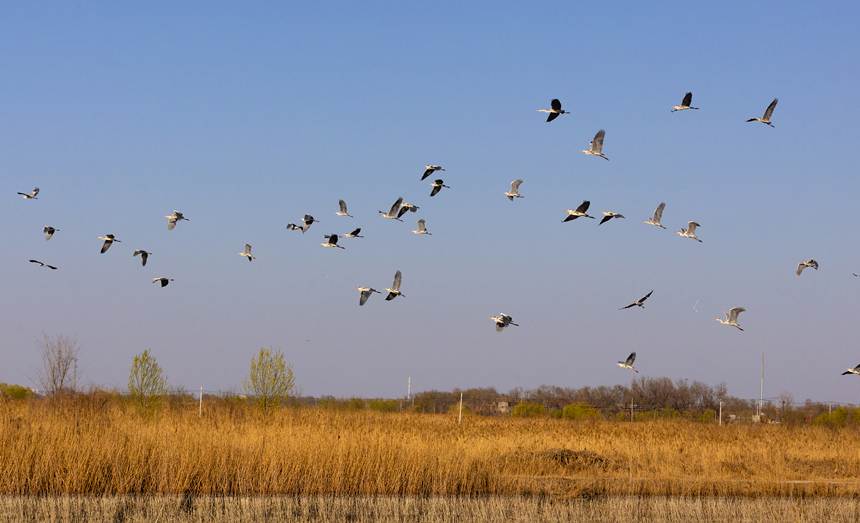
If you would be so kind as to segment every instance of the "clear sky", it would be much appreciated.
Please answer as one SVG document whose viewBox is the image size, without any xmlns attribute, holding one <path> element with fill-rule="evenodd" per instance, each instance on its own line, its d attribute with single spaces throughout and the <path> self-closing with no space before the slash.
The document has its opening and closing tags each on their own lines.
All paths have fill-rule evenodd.
<svg viewBox="0 0 860 523">
<path fill-rule="evenodd" d="M 791 391 L 796 398 L 860 403 L 860 379 L 839 373 L 860 363 L 858 218 L 858 105 L 851 102 L 859 89 L 857 3 L 752 2 L 662 3 L 503 2 L 479 5 L 463 2 L 167 2 L 125 3 L 18 2 L 0 4 L 0 263 L 4 276 L 0 305 L 0 381 L 28 384 L 37 360 L 35 337 L 75 335 L 88 381 L 125 387 L 133 355 L 150 348 L 172 384 L 217 391 L 240 387 L 251 357 L 261 346 L 283 349 L 305 395 L 401 397 L 411 375 L 413 391 L 492 386 L 499 388 L 628 384 L 632 375 L 614 364 L 637 350 L 636 366 L 644 375 L 726 383 L 732 396 L 758 397 L 761 351 L 766 352 L 765 397 Z M 396 269 L 403 271 L 403 297 L 388 303 L 378 294 L 359 308 L 357 286 L 389 287 Z M 618 211 L 626 220 L 562 222 L 566 210 L 588 199 L 591 213 Z M 400 196 L 421 208 L 402 223 L 378 217 Z M 431 199 L 423 165 L 440 164 L 447 188 Z M 344 250 L 319 247 L 324 234 L 346 232 L 361 226 L 364 239 L 341 239 Z M 579 152 L 602 127 L 608 162 Z M 748 309 L 738 319 L 745 333 L 713 321 L 735 305 Z M 305 234 L 284 229 L 306 212 L 321 220 Z M 502 312 L 521 325 L 497 334 L 489 318 Z M 673 234 L 691 220 L 699 222 L 699 243 Z M 774 128 L 745 119 L 760 116 L 775 96 Z M 544 123 L 552 97 L 572 113 Z M 664 230 L 642 223 L 665 201 Z M 691 90 L 697 111 L 669 112 Z M 168 232 L 166 218 L 175 208 L 190 219 Z M 518 177 L 524 198 L 510 202 L 503 194 Z M 822 266 L 795 277 L 796 264 L 812 257 Z M 616 310 L 654 289 L 644 309 Z M 103 255 L 98 237 L 110 233 L 121 241 Z M 153 252 L 145 268 L 131 254 L 136 248 Z M 336 216 L 338 199 L 345 199 L 354 218 Z M 46 224 L 61 230 L 47 243 L 41 230 Z M 246 242 L 253 246 L 253 263 L 238 255 Z M 432 236 L 411 233 L 423 217 Z M 28 263 L 31 258 L 60 267 L 56 272 Z M 150 280 L 160 276 L 176 279 L 164 289 Z M 39 186 L 38 201 L 17 196 Z"/>
</svg>

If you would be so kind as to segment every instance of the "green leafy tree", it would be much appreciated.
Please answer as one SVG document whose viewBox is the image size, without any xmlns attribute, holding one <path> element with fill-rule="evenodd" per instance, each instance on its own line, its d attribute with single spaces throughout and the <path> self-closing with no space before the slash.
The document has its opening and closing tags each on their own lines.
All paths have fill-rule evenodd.
<svg viewBox="0 0 860 523">
<path fill-rule="evenodd" d="M 602 416 L 598 410 L 589 406 L 583 402 L 576 402 L 578 403 L 570 404 L 564 407 L 562 416 L 564 419 L 575 420 L 598 420 L 602 419 Z"/>
<path fill-rule="evenodd" d="M 521 402 L 514 407 L 511 413 L 512 416 L 517 417 L 538 417 L 543 416 L 545 412 L 545 408 L 543 405 L 536 403 Z"/>
<path fill-rule="evenodd" d="M 279 405 L 291 396 L 294 390 L 295 382 L 292 365 L 285 362 L 283 354 L 280 349 L 274 352 L 261 347 L 259 354 L 251 359 L 250 372 L 243 382 L 244 387 L 246 391 L 264 412 Z"/>
<path fill-rule="evenodd" d="M 157 411 L 165 399 L 167 391 L 167 379 L 163 375 L 162 369 L 157 363 L 155 358 L 150 353 L 148 349 L 134 357 L 129 379 L 128 388 L 131 394 L 136 408 L 143 414 L 150 415 Z"/>
</svg>

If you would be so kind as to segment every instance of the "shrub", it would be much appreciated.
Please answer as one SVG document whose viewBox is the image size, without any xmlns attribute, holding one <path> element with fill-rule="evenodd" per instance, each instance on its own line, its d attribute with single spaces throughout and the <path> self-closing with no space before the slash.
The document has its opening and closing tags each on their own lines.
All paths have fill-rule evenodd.
<svg viewBox="0 0 860 523">
<path fill-rule="evenodd" d="M 14 385 L 6 386 L 3 383 L 4 387 L 0 390 L 0 394 L 10 399 L 16 400 L 25 399 L 32 397 L 33 393 L 31 389 L 18 385 Z"/>
<path fill-rule="evenodd" d="M 251 359 L 250 372 L 243 382 L 246 391 L 263 411 L 279 405 L 291 396 L 295 383 L 292 366 L 285 363 L 284 356 L 280 349 L 273 353 L 265 348 L 261 348 L 259 354 Z"/>
<path fill-rule="evenodd" d="M 562 418 L 570 420 L 599 420 L 603 418 L 597 409 L 590 407 L 585 402 L 577 402 L 579 403 L 570 404 L 564 407 Z"/>
<path fill-rule="evenodd" d="M 148 349 L 134 357 L 129 379 L 128 388 L 136 408 L 142 414 L 150 415 L 155 413 L 161 405 L 167 393 L 167 380 L 163 375 L 162 370 Z"/>
<path fill-rule="evenodd" d="M 392 399 L 388 400 L 380 399 L 374 399 L 369 401 L 369 409 L 384 412 L 396 412 L 398 409 L 398 402 Z"/>
<path fill-rule="evenodd" d="M 519 417 L 540 417 L 544 415 L 545 411 L 545 406 L 535 403 L 521 402 L 514 407 L 511 413 L 512 416 Z"/>
</svg>

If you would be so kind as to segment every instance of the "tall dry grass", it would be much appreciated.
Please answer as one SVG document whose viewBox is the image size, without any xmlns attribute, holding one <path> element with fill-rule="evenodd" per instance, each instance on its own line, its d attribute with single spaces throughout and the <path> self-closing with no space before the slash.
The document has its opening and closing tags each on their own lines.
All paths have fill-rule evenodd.
<svg viewBox="0 0 860 523">
<path fill-rule="evenodd" d="M 0 493 L 22 495 L 182 494 L 228 496 L 265 495 L 547 495 L 557 498 L 604 495 L 737 496 L 783 496 L 815 494 L 853 497 L 860 494 L 860 431 L 852 429 L 739 425 L 719 427 L 680 421 L 634 423 L 467 417 L 459 427 L 455 416 L 418 414 L 334 411 L 311 408 L 283 408 L 264 419 L 242 406 L 208 407 L 200 420 L 195 405 L 175 405 L 152 419 L 143 419 L 125 402 L 91 395 L 66 402 L 27 401 L 0 403 Z"/>
</svg>

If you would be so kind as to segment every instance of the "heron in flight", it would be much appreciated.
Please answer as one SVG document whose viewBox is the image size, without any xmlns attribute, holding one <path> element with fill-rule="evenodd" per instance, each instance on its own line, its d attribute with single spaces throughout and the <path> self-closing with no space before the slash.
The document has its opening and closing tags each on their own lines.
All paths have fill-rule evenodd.
<svg viewBox="0 0 860 523">
<path fill-rule="evenodd" d="M 696 228 L 701 225 L 696 222 L 690 221 L 687 228 L 682 228 L 682 231 L 675 231 L 675 233 L 680 235 L 681 237 L 685 237 L 694 239 L 700 242 L 703 240 L 698 239 L 695 234 Z"/>
<path fill-rule="evenodd" d="M 444 171 L 446 170 L 440 167 L 441 166 L 433 165 L 425 165 L 425 169 L 426 169 L 421 179 L 422 180 L 426 179 L 428 177 L 433 173 L 436 171 Z"/>
<path fill-rule="evenodd" d="M 339 205 L 340 211 L 335 213 L 337 214 L 335 215 L 353 217 L 347 213 L 347 206 L 344 200 L 340 199 L 342 200 L 339 200 Z"/>
<path fill-rule="evenodd" d="M 251 249 L 252 249 L 251 245 L 247 244 L 245 244 L 244 248 L 244 252 L 237 253 L 239 254 L 239 255 L 247 257 L 248 260 L 251 261 L 256 258 L 251 254 Z"/>
<path fill-rule="evenodd" d="M 636 352 L 632 352 L 624 362 L 618 361 L 617 365 L 623 368 L 626 368 L 638 373 L 638 371 L 633 366 L 636 356 Z"/>
<path fill-rule="evenodd" d="M 22 195 L 22 198 L 27 199 L 39 199 L 35 197 L 39 192 L 40 190 L 37 186 L 30 194 L 18 192 L 17 194 Z"/>
<path fill-rule="evenodd" d="M 570 112 L 565 111 L 561 109 L 562 106 L 560 101 L 557 99 L 553 99 L 551 102 L 551 110 L 542 109 L 536 110 L 539 112 L 544 112 L 549 113 L 546 122 L 550 122 L 557 118 L 561 114 L 570 114 Z"/>
<path fill-rule="evenodd" d="M 773 127 L 774 126 L 770 121 L 773 111 L 778 102 L 776 97 L 767 108 L 762 118 L 752 118 L 746 121 L 749 122 L 758 121 Z"/>
<path fill-rule="evenodd" d="M 327 235 L 323 236 L 328 240 L 326 242 L 319 244 L 325 247 L 334 247 L 338 248 L 345 249 L 345 248 L 337 244 L 338 239 L 338 235 L 334 234 L 330 234 L 332 235 Z"/>
<path fill-rule="evenodd" d="M 141 257 L 142 266 L 145 266 L 147 262 L 148 256 L 153 254 L 144 250 L 138 249 L 134 251 L 133 256 L 137 256 L 140 255 Z"/>
<path fill-rule="evenodd" d="M 620 310 L 622 310 L 630 308 L 634 306 L 636 306 L 644 308 L 644 301 L 648 299 L 653 292 L 653 290 L 640 299 L 635 301 L 632 303 L 626 306 L 619 309 Z"/>
<path fill-rule="evenodd" d="M 589 155 L 600 156 L 606 160 L 610 160 L 602 154 L 602 150 L 604 142 L 605 132 L 602 128 L 596 134 L 590 144 L 590 150 L 582 150 L 579 152 L 583 152 Z"/>
<path fill-rule="evenodd" d="M 522 178 L 511 182 L 511 188 L 510 192 L 503 193 L 508 197 L 510 201 L 514 201 L 514 198 L 524 198 L 518 192 L 519 187 L 523 182 Z"/>
<path fill-rule="evenodd" d="M 860 375 L 860 365 L 859 365 L 852 369 L 848 368 L 845 373 L 844 371 L 842 374 L 843 375 L 851 374 Z"/>
<path fill-rule="evenodd" d="M 444 184 L 443 180 L 439 179 L 438 179 L 433 182 L 429 184 L 434 187 L 433 188 L 430 195 L 431 197 L 436 195 L 437 194 L 438 194 L 442 187 L 449 188 L 451 187 Z"/>
<path fill-rule="evenodd" d="M 107 234 L 105 238 L 100 236 L 96 238 L 105 240 L 100 252 L 102 254 L 106 252 L 114 242 L 122 243 L 121 241 L 116 239 L 113 234 Z"/>
<path fill-rule="evenodd" d="M 625 217 L 624 216 L 614 212 L 604 212 L 606 211 L 600 213 L 604 215 L 604 218 L 597 224 L 600 225 L 614 218 L 619 218 L 624 219 Z"/>
<path fill-rule="evenodd" d="M 359 304 L 362 306 L 366 303 L 367 299 L 374 293 L 382 293 L 370 287 L 363 286 L 361 287 L 356 287 L 355 289 L 360 291 L 360 300 Z"/>
<path fill-rule="evenodd" d="M 46 267 L 55 270 L 57 269 L 57 267 L 46 264 L 36 260 L 28 260 L 33 263 L 39 264 L 40 267 Z"/>
<path fill-rule="evenodd" d="M 673 106 L 671 112 L 673 112 L 690 109 L 698 110 L 700 108 L 692 107 L 690 106 L 692 99 L 692 93 L 688 92 L 684 97 L 680 105 Z"/>
<path fill-rule="evenodd" d="M 565 222 L 574 220 L 580 217 L 585 217 L 589 218 L 594 219 L 594 217 L 587 215 L 586 212 L 590 205 L 590 201 L 586 200 L 579 206 L 574 210 L 568 209 L 564 211 L 570 214 L 562 221 Z"/>
<path fill-rule="evenodd" d="M 174 210 L 174 214 L 165 216 L 165 217 L 169 219 L 168 224 L 168 230 L 173 230 L 178 222 L 184 220 L 191 221 L 184 217 L 182 213 L 178 211 Z"/>
<path fill-rule="evenodd" d="M 314 219 L 311 215 L 305 214 L 302 220 L 302 225 L 298 225 L 291 223 L 287 223 L 289 224 L 285 227 L 289 230 L 301 230 L 303 233 L 307 231 L 312 224 L 312 223 L 320 221 Z"/>
<path fill-rule="evenodd" d="M 401 218 L 405 213 L 410 211 L 414 213 L 419 209 L 419 207 L 407 202 L 402 203 L 399 211 L 397 215 L 398 218 Z"/>
<path fill-rule="evenodd" d="M 388 291 L 389 293 L 385 299 L 388 301 L 392 300 L 399 296 L 406 297 L 400 292 L 401 282 L 402 278 L 401 271 L 397 270 L 395 274 L 392 286 L 392 288 L 385 288 L 384 290 Z"/>
<path fill-rule="evenodd" d="M 418 234 L 423 234 L 432 235 L 432 233 L 429 233 L 426 229 L 425 224 L 425 220 L 420 218 L 417 222 L 418 226 L 418 230 L 414 230 L 411 232 Z"/>
<path fill-rule="evenodd" d="M 159 277 L 157 278 L 153 278 L 153 283 L 159 282 L 161 283 L 161 287 L 163 287 L 167 286 L 170 281 L 174 281 L 174 279 L 170 279 L 163 277 Z"/>
<path fill-rule="evenodd" d="M 400 208 L 403 197 L 399 197 L 391 207 L 390 211 L 386 213 L 382 211 L 378 211 L 383 218 L 394 219 L 403 222 L 398 217 L 398 211 Z"/>
<path fill-rule="evenodd" d="M 662 214 L 665 207 L 665 203 L 661 203 L 657 208 L 654 213 L 653 218 L 642 222 L 644 223 L 660 227 L 666 229 L 665 227 L 661 225 Z"/>
<path fill-rule="evenodd" d="M 805 261 L 798 264 L 796 271 L 796 276 L 800 276 L 802 272 L 805 268 L 810 267 L 818 271 L 819 263 L 813 259 L 808 260 L 810 261 Z"/>
<path fill-rule="evenodd" d="M 54 228 L 50 226 L 44 226 L 43 231 L 46 235 L 46 241 L 51 239 L 52 235 L 59 230 Z"/>
<path fill-rule="evenodd" d="M 364 237 L 359 235 L 361 228 L 358 228 L 353 231 L 349 233 L 343 234 L 342 237 L 351 238 L 362 238 Z"/>
<path fill-rule="evenodd" d="M 519 326 L 519 325 L 513 322 L 511 316 L 502 313 L 498 316 L 488 318 L 495 322 L 496 331 L 499 333 L 503 332 L 504 328 L 510 325 Z"/>
<path fill-rule="evenodd" d="M 727 325 L 733 326 L 737 328 L 742 331 L 744 330 L 738 325 L 737 320 L 739 313 L 747 311 L 742 307 L 736 307 L 731 309 L 728 313 L 724 311 L 723 312 L 726 317 L 725 321 L 719 318 L 715 318 L 715 320 Z"/>
</svg>

